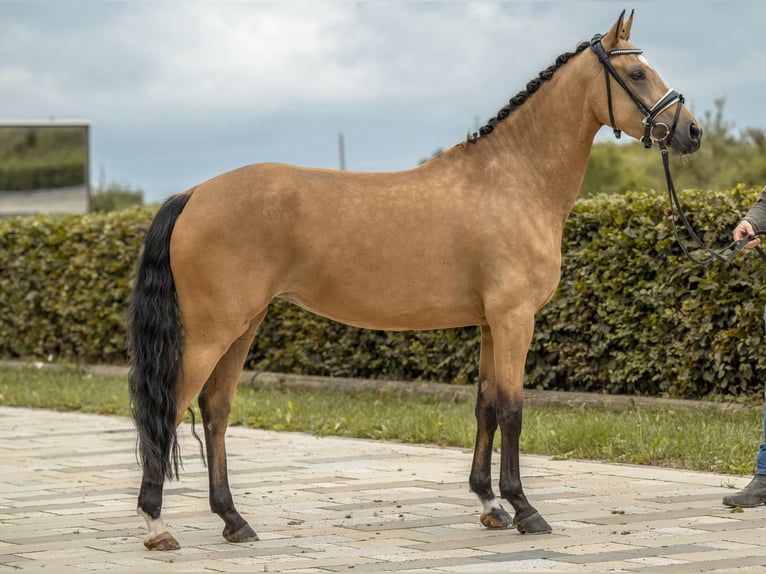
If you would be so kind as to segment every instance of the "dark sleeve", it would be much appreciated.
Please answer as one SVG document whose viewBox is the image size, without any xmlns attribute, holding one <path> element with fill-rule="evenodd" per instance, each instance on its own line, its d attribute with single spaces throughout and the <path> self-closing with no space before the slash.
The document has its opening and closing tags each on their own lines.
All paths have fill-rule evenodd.
<svg viewBox="0 0 766 574">
<path fill-rule="evenodd" d="M 766 232 L 766 187 L 764 187 L 757 201 L 753 205 L 747 213 L 744 218 L 751 223 L 756 233 Z"/>
</svg>

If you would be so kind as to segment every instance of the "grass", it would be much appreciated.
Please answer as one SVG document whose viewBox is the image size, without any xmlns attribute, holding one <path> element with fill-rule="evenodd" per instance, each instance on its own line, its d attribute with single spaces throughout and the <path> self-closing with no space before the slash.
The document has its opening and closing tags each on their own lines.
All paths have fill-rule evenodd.
<svg viewBox="0 0 766 574">
<path fill-rule="evenodd" d="M 522 452 L 569 458 L 665 466 L 737 474 L 751 474 L 761 436 L 762 412 L 759 408 L 726 412 L 711 408 L 680 410 L 635 406 L 620 410 L 589 407 L 529 407 L 525 408 L 521 446 Z M 443 445 L 469 448 L 473 445 L 475 426 L 472 404 L 446 402 L 427 397 L 366 396 L 281 390 L 256 390 L 242 386 L 237 392 L 230 417 L 230 424 L 266 429 Z M 0 404 L 5 405 L 129 416 L 127 384 L 123 377 L 97 376 L 74 369 L 47 369 L 0 367 Z"/>
</svg>

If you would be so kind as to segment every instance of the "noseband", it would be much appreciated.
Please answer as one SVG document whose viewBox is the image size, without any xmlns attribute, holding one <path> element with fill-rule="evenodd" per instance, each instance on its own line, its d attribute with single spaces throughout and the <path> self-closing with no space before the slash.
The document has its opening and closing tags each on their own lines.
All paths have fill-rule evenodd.
<svg viewBox="0 0 766 574">
<path fill-rule="evenodd" d="M 643 116 L 644 134 L 640 139 L 646 149 L 651 148 L 655 141 L 661 150 L 663 163 L 670 200 L 672 225 L 675 238 L 682 251 L 689 259 L 698 264 L 706 264 L 712 261 L 730 262 L 754 237 L 749 237 L 736 241 L 717 251 L 707 247 L 692 227 L 681 205 L 670 173 L 668 148 L 675 133 L 681 110 L 685 100 L 682 94 L 670 88 L 650 109 L 633 92 L 611 64 L 610 57 L 633 54 L 642 54 L 643 50 L 635 48 L 606 51 L 601 42 L 602 36 L 597 34 L 592 38 L 590 46 L 604 68 L 609 118 L 610 124 L 617 139 L 621 138 L 621 131 L 615 124 L 612 101 L 611 78 L 617 82 L 636 105 Z M 687 232 L 697 247 L 705 253 L 705 258 L 695 257 L 679 238 L 676 223 L 676 211 Z M 676 108 L 671 126 L 656 120 L 659 115 L 675 104 Z M 766 254 L 756 245 L 756 249 L 762 259 L 766 260 Z M 655 134 L 655 128 L 662 128 L 662 135 Z"/>
</svg>

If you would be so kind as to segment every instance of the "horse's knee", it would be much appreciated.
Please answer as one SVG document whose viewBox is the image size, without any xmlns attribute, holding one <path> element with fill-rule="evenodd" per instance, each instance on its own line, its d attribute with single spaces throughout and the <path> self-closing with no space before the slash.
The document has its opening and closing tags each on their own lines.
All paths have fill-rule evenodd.
<svg viewBox="0 0 766 574">
<path fill-rule="evenodd" d="M 489 471 L 483 468 L 474 468 L 469 475 L 469 489 L 481 499 L 489 498 L 494 496 L 491 485 L 491 475 Z"/>
<path fill-rule="evenodd" d="M 474 414 L 478 424 L 486 428 L 493 430 L 497 428 L 497 412 L 495 402 L 478 400 L 474 410 Z"/>
<path fill-rule="evenodd" d="M 520 402 L 512 401 L 508 400 L 498 405 L 496 409 L 496 415 L 498 423 L 503 431 L 508 431 L 515 434 L 521 432 L 522 416 L 522 406 Z"/>
</svg>

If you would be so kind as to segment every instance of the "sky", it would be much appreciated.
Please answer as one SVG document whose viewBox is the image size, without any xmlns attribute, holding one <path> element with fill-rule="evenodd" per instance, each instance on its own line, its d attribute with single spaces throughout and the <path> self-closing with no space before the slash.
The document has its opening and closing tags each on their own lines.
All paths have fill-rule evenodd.
<svg viewBox="0 0 766 574">
<path fill-rule="evenodd" d="M 686 0 L 580 1 L 402 2 L 262 2 L 238 0 L 0 0 L 0 121 L 87 120 L 91 126 L 91 184 L 113 183 L 143 190 L 146 202 L 156 202 L 226 171 L 251 163 L 273 161 L 316 167 L 339 168 L 338 139 L 343 133 L 346 169 L 358 171 L 388 171 L 411 168 L 437 151 L 461 142 L 561 53 L 610 28 L 622 9 L 636 9 L 631 41 L 642 49 L 668 85 L 682 92 L 701 123 L 718 98 L 725 98 L 724 117 L 735 129 L 766 128 L 763 25 L 766 21 L 766 2 Z M 606 129 L 596 139 L 610 137 Z"/>
</svg>

